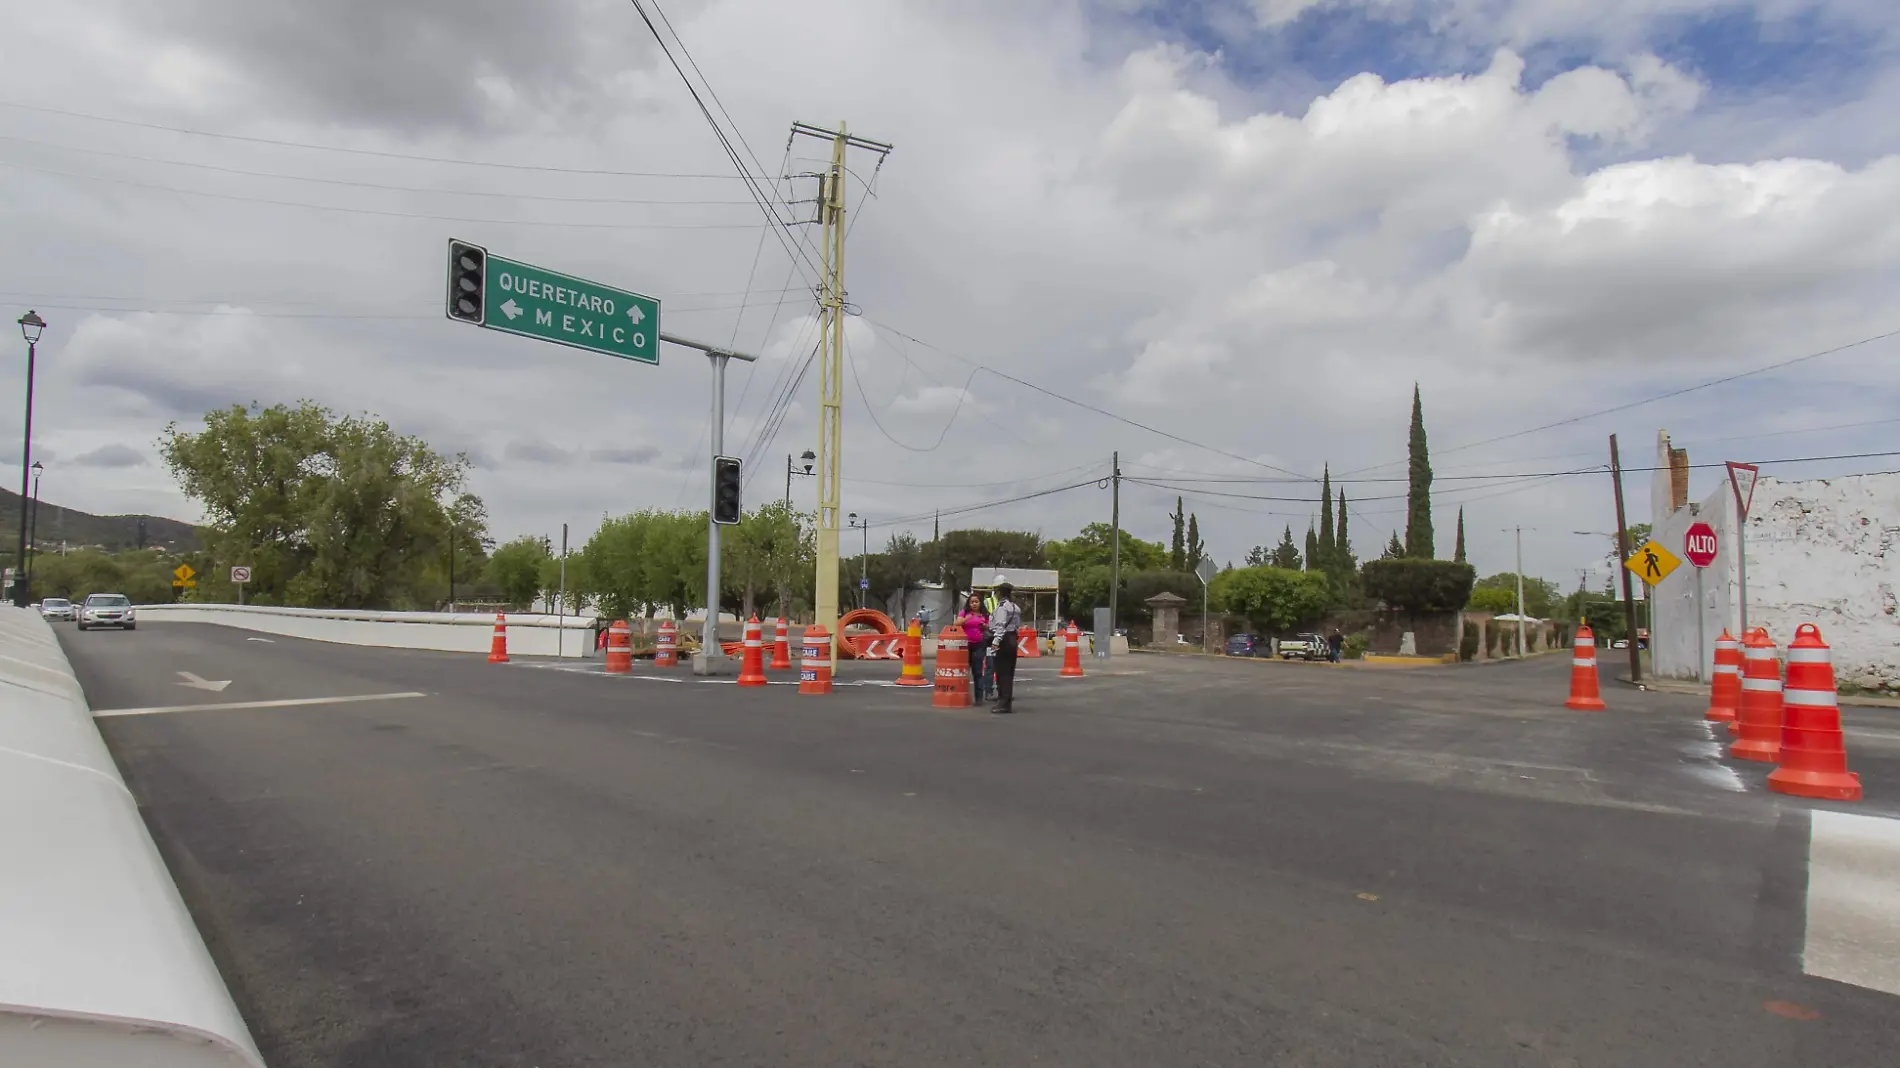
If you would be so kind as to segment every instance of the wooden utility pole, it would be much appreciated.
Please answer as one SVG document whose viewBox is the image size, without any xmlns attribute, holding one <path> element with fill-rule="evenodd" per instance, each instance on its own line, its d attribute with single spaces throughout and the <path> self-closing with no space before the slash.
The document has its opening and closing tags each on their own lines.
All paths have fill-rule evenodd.
<svg viewBox="0 0 1900 1068">
<path fill-rule="evenodd" d="M 1119 452 L 1112 453 L 1112 524 L 1111 559 L 1111 584 L 1109 593 L 1110 621 L 1110 646 L 1115 631 L 1118 618 L 1119 580 L 1119 547 L 1120 537 L 1119 514 L 1119 487 L 1121 476 L 1119 465 Z"/>
<path fill-rule="evenodd" d="M 840 469 L 844 322 L 847 314 L 842 262 L 846 229 L 845 160 L 847 148 L 865 148 L 882 156 L 893 150 L 891 145 L 850 135 L 842 120 L 835 131 L 795 121 L 791 136 L 806 135 L 831 142 L 831 161 L 822 178 L 819 196 L 822 228 L 821 352 L 819 383 L 818 504 L 815 536 L 816 548 L 814 622 L 832 634 L 831 653 L 835 671 L 839 643 L 838 620 L 839 523 L 841 514 L 839 476 Z"/>
<path fill-rule="evenodd" d="M 1627 639 L 1632 683 L 1640 683 L 1642 676 L 1635 608 L 1630 571 L 1623 563 L 1629 559 L 1632 549 L 1628 542 L 1628 529 L 1626 519 L 1620 459 L 1616 434 L 1611 434 L 1609 438 L 1617 525 L 1618 567 L 1621 577 L 1626 620 Z"/>
</svg>

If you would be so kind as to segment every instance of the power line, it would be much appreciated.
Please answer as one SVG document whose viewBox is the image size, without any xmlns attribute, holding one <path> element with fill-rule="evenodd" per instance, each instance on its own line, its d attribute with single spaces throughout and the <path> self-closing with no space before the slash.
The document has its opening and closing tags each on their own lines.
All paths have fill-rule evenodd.
<svg viewBox="0 0 1900 1068">
<path fill-rule="evenodd" d="M 955 408 L 941 430 L 935 442 L 927 447 L 915 446 L 901 440 L 891 434 L 878 417 L 875 409 L 864 390 L 848 340 L 844 347 L 844 358 L 859 396 L 872 423 L 885 438 L 901 448 L 914 453 L 925 453 L 932 452 L 941 447 L 963 406 L 968 392 L 960 392 Z"/>
<path fill-rule="evenodd" d="M 393 184 L 245 169 L 198 162 L 144 156 L 128 153 L 55 144 L 0 134 L 0 141 L 40 146 L 58 150 L 146 163 L 182 167 L 224 174 L 407 193 L 497 198 L 516 200 L 599 205 L 751 206 L 751 200 L 678 200 L 670 199 L 579 197 L 473 190 L 463 190 Z"/>
<path fill-rule="evenodd" d="M 1102 480 L 1093 479 L 1085 481 L 1002 499 L 951 508 L 944 508 L 867 524 L 871 528 L 889 528 L 936 517 L 950 517 L 1040 498 L 1099 484 Z"/>
<path fill-rule="evenodd" d="M 718 173 L 655 172 L 495 162 L 384 151 L 224 133 L 104 116 L 1 100 L 1 107 L 124 126 L 230 141 L 370 157 L 517 171 L 623 177 L 731 180 L 738 176 Z"/>
<path fill-rule="evenodd" d="M 58 176 L 206 198 L 287 207 L 373 216 L 490 225 L 505 225 L 579 229 L 636 230 L 660 229 L 673 230 L 724 229 L 731 230 L 754 229 L 757 223 L 694 223 L 688 224 L 579 222 L 499 219 L 384 210 L 311 203 L 189 189 L 47 168 L 0 159 L 0 166 Z"/>
<path fill-rule="evenodd" d="M 865 320 L 876 329 L 884 330 L 1000 378 L 1049 397 L 1136 428 L 1186 445 L 1315 483 L 1321 480 L 1291 470 L 1202 443 L 1076 399 L 1018 377 L 1000 371 L 935 345 L 865 316 Z"/>
<path fill-rule="evenodd" d="M 1091 462 L 1040 474 L 1019 476 L 1015 478 L 988 482 L 962 483 L 923 483 L 905 480 L 897 481 L 854 478 L 852 482 L 870 485 L 924 489 L 965 488 L 989 488 L 999 486 L 1015 486 L 1103 466 L 1102 461 Z"/>
</svg>

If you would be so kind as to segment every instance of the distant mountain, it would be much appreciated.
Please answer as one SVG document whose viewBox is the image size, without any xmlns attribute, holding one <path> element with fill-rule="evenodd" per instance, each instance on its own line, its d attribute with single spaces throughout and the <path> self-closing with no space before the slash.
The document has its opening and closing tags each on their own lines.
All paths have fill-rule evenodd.
<svg viewBox="0 0 1900 1068">
<path fill-rule="evenodd" d="M 97 547 L 112 551 L 139 548 L 139 522 L 145 525 L 144 547 L 180 551 L 198 550 L 201 546 L 194 525 L 168 518 L 136 515 L 99 515 L 58 506 L 42 499 L 37 524 L 37 544 L 43 549 L 55 549 L 63 542 L 75 548 Z M 15 492 L 0 488 L 0 550 L 10 557 L 18 538 L 21 497 Z"/>
</svg>

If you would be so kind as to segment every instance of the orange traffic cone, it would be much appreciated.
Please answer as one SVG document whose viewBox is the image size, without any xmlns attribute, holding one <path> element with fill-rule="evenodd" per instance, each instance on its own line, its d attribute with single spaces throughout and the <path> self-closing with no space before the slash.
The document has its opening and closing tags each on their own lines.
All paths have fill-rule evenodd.
<svg viewBox="0 0 1900 1068">
<path fill-rule="evenodd" d="M 921 651 L 922 633 L 920 620 L 912 618 L 907 629 L 903 650 L 903 664 L 896 684 L 900 686 L 928 686 L 932 683 L 925 676 L 922 665 L 922 655 Z"/>
<path fill-rule="evenodd" d="M 1705 714 L 1705 720 L 1717 722 L 1733 722 L 1736 718 L 1741 689 L 1742 656 L 1740 642 L 1725 628 L 1715 645 L 1710 705 Z"/>
<path fill-rule="evenodd" d="M 800 681 L 798 693 L 816 695 L 830 694 L 832 690 L 831 657 L 831 644 L 829 632 L 821 625 L 815 624 L 807 628 L 802 640 Z"/>
<path fill-rule="evenodd" d="M 961 627 L 946 626 L 938 638 L 933 699 L 933 708 L 966 708 L 972 705 L 970 670 L 967 638 Z"/>
<path fill-rule="evenodd" d="M 1606 706 L 1600 697 L 1594 634 L 1587 624 L 1581 624 L 1573 641 L 1573 659 L 1570 692 L 1566 707 L 1573 710 L 1592 711 L 1605 710 Z"/>
<path fill-rule="evenodd" d="M 787 670 L 791 668 L 787 621 L 784 616 L 776 617 L 772 657 L 769 667 L 772 670 Z"/>
<path fill-rule="evenodd" d="M 1783 700 L 1784 717 L 1777 769 L 1769 774 L 1766 785 L 1775 792 L 1820 799 L 1844 801 L 1862 799 L 1862 788 L 1857 775 L 1847 771 L 1843 732 L 1840 725 L 1837 690 L 1829 650 L 1815 624 L 1802 624 L 1789 648 Z"/>
<path fill-rule="evenodd" d="M 671 620 L 662 620 L 659 625 L 656 640 L 655 667 L 677 667 L 678 642 L 676 624 Z"/>
<path fill-rule="evenodd" d="M 505 663 L 509 662 L 507 651 L 505 615 L 498 612 L 491 641 L 491 650 L 487 659 L 488 663 Z"/>
<path fill-rule="evenodd" d="M 1064 634 L 1064 663 L 1059 673 L 1059 677 L 1083 677 L 1083 670 L 1080 657 L 1081 635 L 1078 626 L 1071 620 Z"/>
<path fill-rule="evenodd" d="M 763 659 L 762 625 L 755 614 L 745 625 L 741 669 L 737 682 L 738 686 L 765 686 L 769 682 L 764 672 Z"/>
<path fill-rule="evenodd" d="M 1744 666 L 1737 720 L 1731 725 L 1738 736 L 1729 749 L 1729 757 L 1773 763 L 1780 749 L 1783 715 L 1783 689 L 1775 645 L 1765 628 L 1755 628 L 1744 639 Z"/>
<path fill-rule="evenodd" d="M 1019 629 L 1019 656 L 1030 658 L 1037 658 L 1043 655 L 1035 629 L 1030 626 L 1024 626 Z"/>
<path fill-rule="evenodd" d="M 604 668 L 605 673 L 623 674 L 632 672 L 632 654 L 630 640 L 630 628 L 626 620 L 616 620 L 610 626 L 607 633 L 607 644 Z"/>
</svg>

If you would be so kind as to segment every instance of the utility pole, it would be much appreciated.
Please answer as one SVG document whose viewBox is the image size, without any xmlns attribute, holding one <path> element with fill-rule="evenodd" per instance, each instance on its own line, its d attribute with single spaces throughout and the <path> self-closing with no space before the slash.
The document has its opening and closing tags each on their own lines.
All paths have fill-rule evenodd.
<svg viewBox="0 0 1900 1068">
<path fill-rule="evenodd" d="M 851 135 L 842 120 L 835 131 L 796 121 L 791 128 L 791 137 L 804 135 L 831 142 L 831 162 L 821 178 L 820 209 L 822 260 L 820 394 L 818 457 L 818 495 L 814 605 L 814 622 L 830 633 L 833 670 L 837 660 L 839 540 L 841 497 L 839 485 L 842 401 L 842 360 L 846 306 L 842 263 L 846 230 L 845 163 L 847 148 L 859 148 L 878 153 L 880 160 L 892 150 L 892 145 Z"/>
<path fill-rule="evenodd" d="M 1621 578 L 1626 620 L 1627 640 L 1632 683 L 1641 683 L 1641 664 L 1630 570 L 1623 564 L 1630 556 L 1620 460 L 1616 434 L 1609 436 L 1617 524 L 1618 568 Z"/>
<path fill-rule="evenodd" d="M 1118 619 L 1119 585 L 1119 546 L 1120 538 L 1119 515 L 1119 487 L 1121 476 L 1119 465 L 1119 451 L 1112 452 L 1112 521 L 1110 606 L 1110 646 Z"/>
<path fill-rule="evenodd" d="M 1516 543 L 1515 577 L 1516 581 L 1516 631 L 1518 654 L 1521 659 L 1525 653 L 1525 628 L 1524 624 L 1525 606 L 1522 564 L 1522 546 L 1521 539 L 1522 527 L 1514 527 Z"/>
<path fill-rule="evenodd" d="M 569 535 L 568 524 L 564 522 L 559 569 L 559 593 L 557 599 L 557 659 L 563 655 L 564 645 L 565 619 L 567 614 L 566 591 L 566 566 L 568 553 Z"/>
</svg>

